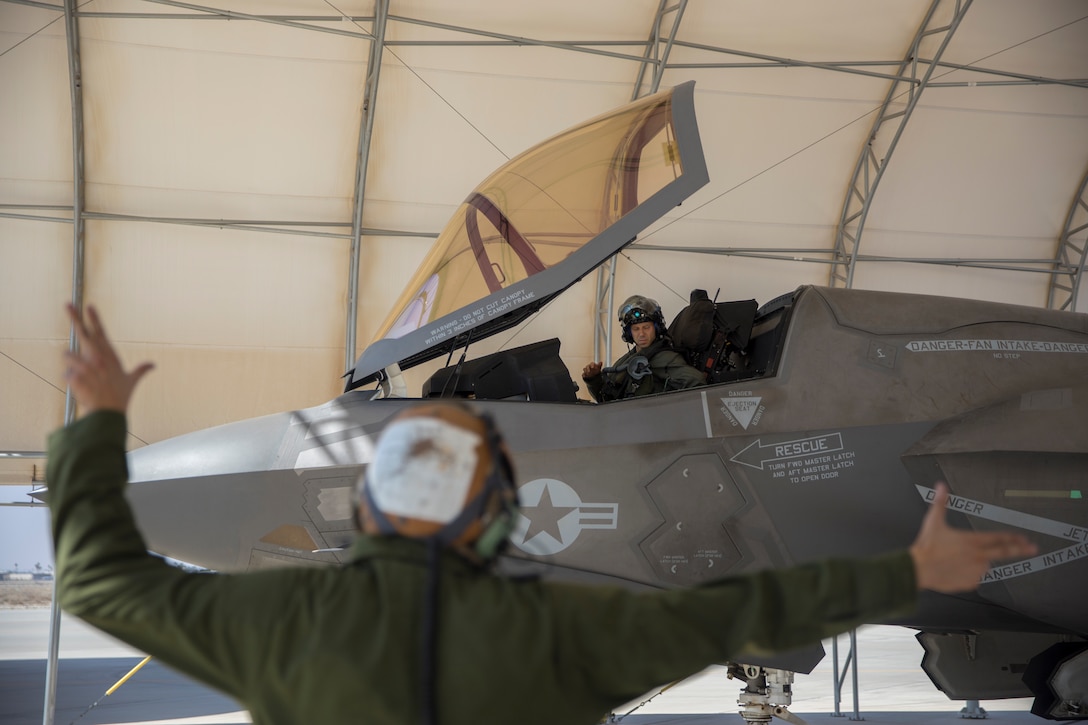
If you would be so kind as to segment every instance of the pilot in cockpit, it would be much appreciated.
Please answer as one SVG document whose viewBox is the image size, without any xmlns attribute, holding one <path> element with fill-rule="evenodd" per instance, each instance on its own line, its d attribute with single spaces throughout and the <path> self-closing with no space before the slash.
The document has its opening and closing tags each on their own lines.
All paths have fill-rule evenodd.
<svg viewBox="0 0 1088 725">
<path fill-rule="evenodd" d="M 634 347 L 621 357 L 609 368 L 604 368 L 601 362 L 591 362 L 584 367 L 582 377 L 594 398 L 600 402 L 698 386 L 705 383 L 705 375 L 687 364 L 682 354 L 674 349 L 668 336 L 662 309 L 656 301 L 641 295 L 632 295 L 621 306 L 618 318 L 623 332 L 623 340 Z"/>
</svg>

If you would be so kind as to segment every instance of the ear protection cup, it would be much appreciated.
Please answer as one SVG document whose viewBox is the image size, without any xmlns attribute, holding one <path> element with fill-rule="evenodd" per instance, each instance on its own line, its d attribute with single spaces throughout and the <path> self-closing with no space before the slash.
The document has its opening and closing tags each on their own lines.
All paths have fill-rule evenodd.
<svg viewBox="0 0 1088 725">
<path fill-rule="evenodd" d="M 489 560 L 493 559 L 503 552 L 509 543 L 509 538 L 515 527 L 518 514 L 517 506 L 506 506 L 487 527 L 474 544 L 475 553 L 483 560 Z"/>
<path fill-rule="evenodd" d="M 487 445 L 491 456 L 492 468 L 485 490 L 490 497 L 499 497 L 499 508 L 476 541 L 474 547 L 476 554 L 485 560 L 493 559 L 505 549 L 510 535 L 514 530 L 520 510 L 517 489 L 514 479 L 514 468 L 491 417 L 485 413 L 478 415 L 485 423 Z"/>
</svg>

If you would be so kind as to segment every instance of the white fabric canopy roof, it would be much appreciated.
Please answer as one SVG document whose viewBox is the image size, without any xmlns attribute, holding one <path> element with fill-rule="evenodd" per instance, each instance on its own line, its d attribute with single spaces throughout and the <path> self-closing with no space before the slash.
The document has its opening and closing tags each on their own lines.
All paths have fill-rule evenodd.
<svg viewBox="0 0 1088 725">
<path fill-rule="evenodd" d="M 61 354 L 69 342 L 62 305 L 81 284 L 83 299 L 98 306 L 129 364 L 150 358 L 159 364 L 137 397 L 130 421 L 134 445 L 237 419 L 320 403 L 342 391 L 341 376 L 370 339 L 442 225 L 472 187 L 503 161 L 557 131 L 652 90 L 692 79 L 711 182 L 618 258 L 613 288 L 616 302 L 635 292 L 658 298 L 671 318 L 694 287 L 721 291 L 720 299 L 769 299 L 803 284 L 834 284 L 1088 310 L 1088 290 L 1073 301 L 1084 263 L 1088 134 L 1088 9 L 1082 0 L 899 0 L 883 3 L 849 0 L 694 1 L 668 6 L 655 0 L 516 2 L 493 0 L 359 2 L 208 0 L 214 7 L 175 2 L 89 0 L 70 17 L 54 2 L 0 2 L 0 451 L 41 451 L 48 431 L 64 422 L 65 401 Z M 561 335 L 565 362 L 575 371 L 593 358 L 598 295 L 592 274 L 521 329 L 482 343 L 475 353 Z M 0 458 L 0 482 L 27 483 L 42 460 Z M 69 58 L 77 62 L 82 100 L 74 112 Z M 83 144 L 82 178 L 75 170 L 76 142 Z M 358 239 L 358 275 L 353 276 L 353 237 Z M 409 391 L 434 367 L 420 366 Z"/>
</svg>

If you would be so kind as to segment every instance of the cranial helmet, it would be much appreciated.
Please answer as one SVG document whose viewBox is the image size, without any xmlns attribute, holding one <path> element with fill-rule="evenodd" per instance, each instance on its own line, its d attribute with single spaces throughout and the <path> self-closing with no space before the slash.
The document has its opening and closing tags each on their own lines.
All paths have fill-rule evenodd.
<svg viewBox="0 0 1088 725">
<path fill-rule="evenodd" d="M 626 299 L 619 311 L 618 319 L 622 327 L 622 339 L 629 344 L 633 344 L 633 338 L 630 330 L 632 325 L 641 322 L 653 322 L 658 339 L 666 334 L 666 327 L 661 307 L 655 300 L 639 295 L 634 295 Z"/>
<path fill-rule="evenodd" d="M 397 415 L 383 432 L 359 486 L 360 530 L 371 535 L 394 535 L 437 542 L 469 556 L 489 560 L 500 552 L 516 522 L 518 502 L 513 470 L 504 445 L 490 418 L 461 403 L 421 404 Z"/>
</svg>

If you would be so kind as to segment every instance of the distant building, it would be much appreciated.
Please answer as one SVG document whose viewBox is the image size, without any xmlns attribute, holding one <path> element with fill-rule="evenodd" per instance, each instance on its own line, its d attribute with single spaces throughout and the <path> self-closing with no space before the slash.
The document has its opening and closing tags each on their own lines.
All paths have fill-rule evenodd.
<svg viewBox="0 0 1088 725">
<path fill-rule="evenodd" d="M 0 579 L 4 581 L 31 581 L 34 579 L 34 575 L 30 573 L 14 572 L 10 572 L 0 575 Z"/>
</svg>

